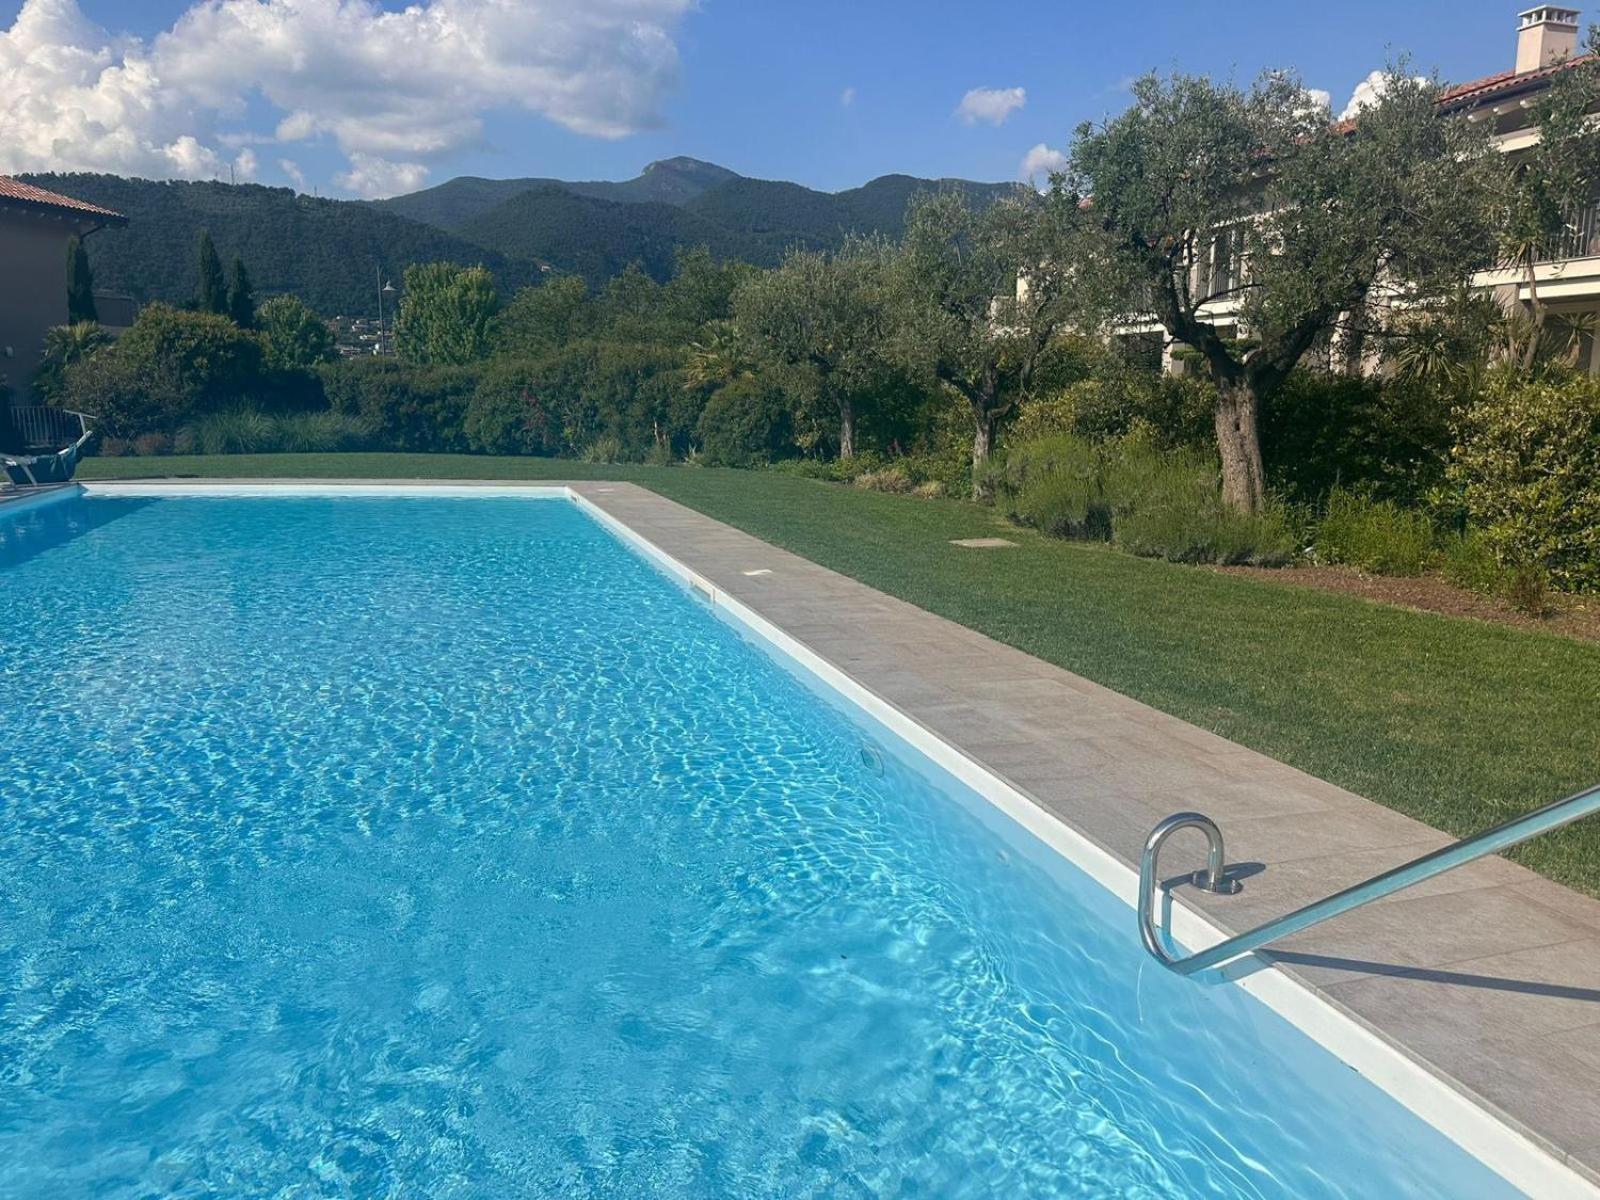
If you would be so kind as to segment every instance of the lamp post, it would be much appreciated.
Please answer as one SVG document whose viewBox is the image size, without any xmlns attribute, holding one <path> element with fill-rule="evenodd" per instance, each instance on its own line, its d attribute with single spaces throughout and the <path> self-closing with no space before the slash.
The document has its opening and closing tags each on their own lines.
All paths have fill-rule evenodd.
<svg viewBox="0 0 1600 1200">
<path fill-rule="evenodd" d="M 384 344 L 384 331 L 382 313 L 382 297 L 387 294 L 392 297 L 396 291 L 391 282 L 386 282 L 380 292 L 380 311 L 379 334 L 380 353 Z M 390 310 L 394 311 L 394 305 L 391 299 Z M 392 344 L 390 350 L 392 351 Z"/>
</svg>

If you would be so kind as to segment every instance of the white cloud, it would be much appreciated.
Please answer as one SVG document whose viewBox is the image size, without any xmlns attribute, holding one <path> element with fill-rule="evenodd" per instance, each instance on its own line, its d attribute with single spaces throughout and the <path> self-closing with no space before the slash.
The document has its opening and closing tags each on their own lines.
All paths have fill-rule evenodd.
<svg viewBox="0 0 1600 1200">
<path fill-rule="evenodd" d="M 308 191 L 307 179 L 303 171 L 295 161 L 287 158 L 279 159 L 278 165 L 283 174 L 288 178 L 296 191 L 303 192 Z"/>
<path fill-rule="evenodd" d="M 1382 70 L 1374 70 L 1356 86 L 1350 100 L 1340 114 L 1340 119 L 1352 119 L 1362 110 L 1378 102 L 1387 90 L 1393 78 L 1390 72 Z M 1427 77 L 1419 76 L 1414 78 L 1417 83 L 1428 83 Z"/>
<path fill-rule="evenodd" d="M 427 161 L 472 146 L 482 139 L 482 115 L 491 110 L 526 109 L 582 135 L 613 138 L 658 125 L 659 104 L 677 78 L 676 27 L 694 0 L 451 0 L 421 0 L 400 11 L 386 11 L 373 0 L 198 0 L 166 31 L 147 41 L 113 35 L 84 18 L 76 0 L 26 0 L 10 30 L 0 29 L 0 171 L 73 169 L 198 178 L 227 173 L 216 147 L 261 139 L 235 128 L 247 120 L 246 98 L 257 94 L 278 110 L 274 135 L 282 143 L 328 136 L 350 160 L 347 176 L 367 187 L 416 177 Z"/>
<path fill-rule="evenodd" d="M 351 169 L 337 176 L 336 181 L 340 186 L 364 198 L 377 199 L 418 190 L 428 178 L 429 170 L 425 165 L 413 162 L 397 162 L 355 151 L 351 156 Z"/>
<path fill-rule="evenodd" d="M 857 95 L 856 88 L 852 86 L 846 86 L 840 94 L 839 100 L 840 106 L 849 107 L 854 105 Z"/>
<path fill-rule="evenodd" d="M 1022 108 L 1026 102 L 1026 90 L 1020 87 L 1002 89 L 975 88 L 967 92 L 955 111 L 956 117 L 968 126 L 982 122 L 1000 126 L 1013 112 Z"/>
<path fill-rule="evenodd" d="M 1063 171 L 1069 163 L 1065 153 L 1040 142 L 1030 149 L 1025 156 L 1020 166 L 1018 178 L 1039 187 L 1048 186 L 1050 173 Z"/>
<path fill-rule="evenodd" d="M 1310 88 L 1304 90 L 1304 94 L 1311 106 L 1326 111 L 1331 110 L 1331 104 L 1332 100 L 1331 93 L 1323 89 Z"/>
<path fill-rule="evenodd" d="M 259 165 L 257 156 L 251 148 L 245 146 L 234 159 L 233 166 L 234 178 L 239 182 L 252 182 L 256 179 Z"/>
</svg>

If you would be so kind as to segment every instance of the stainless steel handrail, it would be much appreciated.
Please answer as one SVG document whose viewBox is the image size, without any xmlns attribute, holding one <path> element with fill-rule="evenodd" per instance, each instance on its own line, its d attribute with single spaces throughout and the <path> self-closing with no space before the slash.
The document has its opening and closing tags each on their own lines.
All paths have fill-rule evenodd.
<svg viewBox="0 0 1600 1200">
<path fill-rule="evenodd" d="M 1600 812 L 1600 786 L 1596 786 L 1433 852 L 1189 956 L 1175 956 L 1167 949 L 1155 920 L 1155 903 L 1160 884 L 1158 861 L 1162 846 L 1173 833 L 1192 826 L 1206 833 L 1209 845 L 1208 866 L 1184 880 L 1206 890 L 1232 894 L 1242 886 L 1227 874 L 1222 835 L 1216 824 L 1199 813 L 1179 813 L 1158 824 L 1147 840 L 1141 859 L 1138 915 L 1142 940 L 1147 950 L 1164 965 L 1180 974 L 1189 975 L 1223 964 L 1268 944 L 1453 869 Z"/>
</svg>

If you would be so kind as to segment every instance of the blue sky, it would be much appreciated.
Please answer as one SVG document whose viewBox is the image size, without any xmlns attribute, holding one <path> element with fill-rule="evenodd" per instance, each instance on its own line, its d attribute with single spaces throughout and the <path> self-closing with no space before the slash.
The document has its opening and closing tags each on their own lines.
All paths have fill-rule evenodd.
<svg viewBox="0 0 1600 1200">
<path fill-rule="evenodd" d="M 463 175 L 626 178 L 652 159 L 687 153 L 745 173 L 837 190 L 888 172 L 1012 180 L 1032 147 L 1066 150 L 1074 124 L 1119 110 L 1128 78 L 1148 69 L 1180 68 L 1248 79 L 1267 66 L 1293 66 L 1341 110 L 1360 81 L 1398 51 L 1456 81 L 1502 70 L 1513 61 L 1517 4 L 1496 0 L 1408 3 L 1349 0 L 1342 5 L 1032 2 L 941 3 L 929 0 L 427 0 L 408 18 L 391 2 L 387 21 L 356 0 L 217 0 L 209 16 L 185 0 L 0 0 L 0 171 L 69 166 L 195 177 L 238 174 L 281 185 L 294 173 L 325 194 L 381 194 Z M 972 89 L 995 89 L 973 101 L 978 117 L 963 122 L 956 110 Z M 465 21 L 477 36 L 451 42 L 439 29 Z"/>
</svg>

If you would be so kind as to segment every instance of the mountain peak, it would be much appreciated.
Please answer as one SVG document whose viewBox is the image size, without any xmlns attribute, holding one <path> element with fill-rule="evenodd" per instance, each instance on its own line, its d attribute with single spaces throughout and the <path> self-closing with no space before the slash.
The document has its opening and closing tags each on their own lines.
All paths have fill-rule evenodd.
<svg viewBox="0 0 1600 1200">
<path fill-rule="evenodd" d="M 709 183 L 719 182 L 739 177 L 737 172 L 713 163 L 687 156 L 675 156 L 649 163 L 641 173 L 641 178 L 658 172 L 699 177 Z"/>
</svg>

